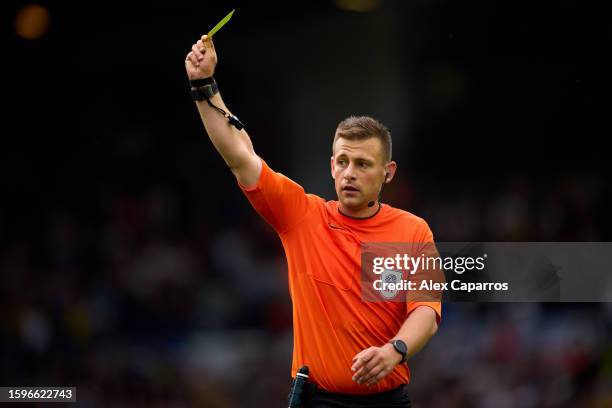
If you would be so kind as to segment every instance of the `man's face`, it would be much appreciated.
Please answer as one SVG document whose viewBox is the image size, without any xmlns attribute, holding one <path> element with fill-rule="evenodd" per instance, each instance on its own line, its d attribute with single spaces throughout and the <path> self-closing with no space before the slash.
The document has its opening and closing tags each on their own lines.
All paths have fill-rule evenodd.
<svg viewBox="0 0 612 408">
<path fill-rule="evenodd" d="M 385 177 L 385 172 L 389 173 L 387 180 L 388 182 L 393 176 L 396 166 L 395 162 L 384 163 L 381 140 L 374 138 L 370 138 L 363 140 L 348 140 L 339 136 L 333 147 L 334 154 L 331 160 L 332 177 L 335 181 L 335 187 L 338 199 L 343 208 L 354 211 L 358 211 L 365 208 L 370 201 L 376 201 Z"/>
</svg>

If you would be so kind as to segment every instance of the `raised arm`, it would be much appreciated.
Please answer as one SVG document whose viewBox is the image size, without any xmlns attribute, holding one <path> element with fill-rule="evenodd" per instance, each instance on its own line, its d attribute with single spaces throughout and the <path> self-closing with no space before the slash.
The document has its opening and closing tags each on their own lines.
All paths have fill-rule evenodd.
<svg viewBox="0 0 612 408">
<path fill-rule="evenodd" d="M 244 129 L 240 130 L 229 124 L 227 119 L 217 110 L 209 105 L 206 100 L 195 102 L 208 135 L 213 144 L 239 182 L 245 186 L 251 186 L 256 184 L 261 172 L 261 161 L 255 152 L 249 136 Z M 217 63 L 217 55 L 212 39 L 204 36 L 193 45 L 192 49 L 187 55 L 185 62 L 186 71 L 190 81 L 212 77 Z M 209 99 L 216 106 L 231 114 L 220 94 L 217 93 Z"/>
</svg>

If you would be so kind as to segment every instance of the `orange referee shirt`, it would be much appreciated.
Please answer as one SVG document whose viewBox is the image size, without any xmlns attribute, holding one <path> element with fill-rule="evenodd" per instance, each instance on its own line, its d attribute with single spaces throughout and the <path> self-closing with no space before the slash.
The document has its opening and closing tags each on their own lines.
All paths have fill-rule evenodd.
<svg viewBox="0 0 612 408">
<path fill-rule="evenodd" d="M 432 233 L 424 220 L 412 214 L 383 204 L 376 216 L 365 219 L 356 219 L 342 215 L 338 210 L 338 201 L 326 201 L 315 195 L 305 193 L 302 187 L 282 174 L 275 172 L 262 160 L 262 172 L 256 185 L 250 187 L 240 186 L 256 211 L 273 227 L 280 236 L 287 258 L 289 289 L 293 307 L 294 343 L 292 367 L 292 377 L 303 364 L 309 367 L 311 380 L 326 391 L 360 394 L 388 391 L 410 381 L 410 373 L 407 364 L 400 364 L 386 377 L 374 386 L 359 385 L 351 379 L 352 358 L 360 351 L 369 347 L 383 345 L 393 338 L 409 314 L 420 305 L 430 306 L 436 311 L 438 323 L 441 315 L 441 304 L 434 302 L 364 302 L 361 298 L 361 263 L 360 242 L 433 242 Z"/>
</svg>

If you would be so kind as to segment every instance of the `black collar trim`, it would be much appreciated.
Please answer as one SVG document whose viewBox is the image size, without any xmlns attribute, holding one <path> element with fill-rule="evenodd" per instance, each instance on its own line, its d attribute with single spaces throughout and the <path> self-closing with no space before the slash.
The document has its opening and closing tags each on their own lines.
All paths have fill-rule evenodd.
<svg viewBox="0 0 612 408">
<path fill-rule="evenodd" d="M 377 211 L 373 214 L 367 217 L 355 217 L 345 214 L 341 211 L 339 205 L 337 208 L 338 211 L 342 216 L 357 220 L 365 220 L 370 219 L 376 216 L 380 211 L 382 207 L 382 205 L 379 201 L 378 203 L 378 207 Z"/>
</svg>

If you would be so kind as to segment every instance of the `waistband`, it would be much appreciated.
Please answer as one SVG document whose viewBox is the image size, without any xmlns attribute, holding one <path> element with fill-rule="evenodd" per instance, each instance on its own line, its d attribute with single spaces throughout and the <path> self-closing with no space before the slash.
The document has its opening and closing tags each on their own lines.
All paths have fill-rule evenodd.
<svg viewBox="0 0 612 408">
<path fill-rule="evenodd" d="M 373 402 L 379 403 L 394 402 L 399 400 L 408 398 L 407 384 L 403 384 L 398 387 L 390 390 L 377 393 L 365 394 L 351 394 L 329 392 L 317 387 L 314 393 L 315 398 L 320 397 L 320 398 L 349 403 L 354 402 L 364 403 Z"/>
</svg>

